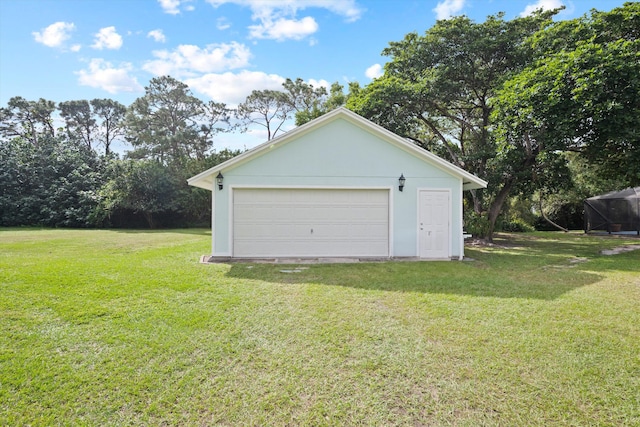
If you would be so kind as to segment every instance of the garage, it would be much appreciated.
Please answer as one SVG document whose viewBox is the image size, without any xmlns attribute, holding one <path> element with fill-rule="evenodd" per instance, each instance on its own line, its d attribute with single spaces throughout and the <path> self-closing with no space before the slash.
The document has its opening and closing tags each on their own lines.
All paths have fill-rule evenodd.
<svg viewBox="0 0 640 427">
<path fill-rule="evenodd" d="M 341 107 L 194 176 L 187 181 L 190 185 L 211 191 L 212 260 L 275 258 L 412 258 L 437 260 L 464 259 L 463 191 L 486 188 L 487 183 L 428 151 L 346 109 Z"/>
<path fill-rule="evenodd" d="M 390 194 L 389 189 L 361 189 L 233 188 L 232 236 L 234 257 L 389 257 L 389 200 Z"/>
</svg>

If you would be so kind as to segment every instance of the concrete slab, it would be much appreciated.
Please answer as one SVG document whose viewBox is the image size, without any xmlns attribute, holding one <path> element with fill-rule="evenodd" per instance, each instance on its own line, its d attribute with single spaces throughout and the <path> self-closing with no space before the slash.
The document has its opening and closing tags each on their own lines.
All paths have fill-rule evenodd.
<svg viewBox="0 0 640 427">
<path fill-rule="evenodd" d="M 215 263 L 227 263 L 272 264 L 285 264 L 289 265 L 294 264 L 298 265 L 311 264 L 341 264 L 362 263 L 397 262 L 418 262 L 449 261 L 447 260 L 433 260 L 421 259 L 417 257 L 387 257 L 383 258 L 375 257 L 368 258 L 348 257 L 330 257 L 308 258 L 244 258 L 216 257 L 204 255 L 200 257 L 200 263 L 206 264 Z M 474 260 L 466 257 L 465 261 L 472 261 Z"/>
</svg>

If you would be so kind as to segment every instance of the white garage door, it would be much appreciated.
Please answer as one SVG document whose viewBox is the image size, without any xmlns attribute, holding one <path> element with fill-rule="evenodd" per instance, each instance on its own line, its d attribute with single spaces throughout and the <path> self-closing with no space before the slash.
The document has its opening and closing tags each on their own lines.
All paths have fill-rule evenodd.
<svg viewBox="0 0 640 427">
<path fill-rule="evenodd" d="M 368 256 L 385 257 L 389 255 L 389 190 L 339 189 L 235 189 L 233 196 L 233 253 L 235 257 L 333 257 Z"/>
</svg>

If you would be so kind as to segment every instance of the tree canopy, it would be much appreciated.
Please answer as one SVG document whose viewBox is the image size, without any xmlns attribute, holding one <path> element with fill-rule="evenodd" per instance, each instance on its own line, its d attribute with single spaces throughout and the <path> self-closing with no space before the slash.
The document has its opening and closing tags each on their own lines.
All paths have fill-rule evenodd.
<svg viewBox="0 0 640 427">
<path fill-rule="evenodd" d="M 628 186 L 637 186 L 640 181 L 640 3 L 628 3 L 607 13 L 594 11 L 590 16 L 558 23 L 546 31 L 537 33 L 532 39 L 536 59 L 530 65 L 506 82 L 494 102 L 498 136 L 504 154 L 523 148 L 522 140 L 537 150 L 575 151 L 580 153 L 603 173 L 621 176 Z"/>
<path fill-rule="evenodd" d="M 356 112 L 442 156 L 454 164 L 471 172 L 488 181 L 490 185 L 487 191 L 471 191 L 472 207 L 478 215 L 486 212 L 490 237 L 501 207 L 514 184 L 514 179 L 504 179 L 504 166 L 495 162 L 498 147 L 492 134 L 492 101 L 506 80 L 526 67 L 532 56 L 532 48 L 527 41 L 534 34 L 550 25 L 555 10 L 536 13 L 528 17 L 505 21 L 503 14 L 488 17 L 484 23 L 477 23 L 464 16 L 439 21 L 423 35 L 411 32 L 401 41 L 391 43 L 382 53 L 392 58 L 385 66 L 385 73 L 350 99 L 347 105 Z M 530 161 L 524 161 L 517 169 L 530 167 Z"/>
</svg>

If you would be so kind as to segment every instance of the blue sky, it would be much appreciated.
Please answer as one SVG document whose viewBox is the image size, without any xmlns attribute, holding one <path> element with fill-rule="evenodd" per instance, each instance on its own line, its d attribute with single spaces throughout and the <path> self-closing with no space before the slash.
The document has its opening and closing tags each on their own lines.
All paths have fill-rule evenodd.
<svg viewBox="0 0 640 427">
<path fill-rule="evenodd" d="M 78 99 L 111 98 L 127 105 L 144 93 L 144 87 L 152 77 L 168 74 L 187 83 L 195 95 L 205 101 L 211 99 L 233 106 L 242 101 L 253 89 L 280 89 L 284 78 L 301 78 L 316 86 L 357 81 L 364 86 L 381 73 L 386 58 L 379 55 L 389 42 L 400 40 L 411 31 L 423 33 L 439 19 L 465 14 L 480 23 L 489 15 L 504 11 L 508 20 L 538 8 L 567 7 L 556 19 L 569 19 L 581 16 L 593 8 L 606 11 L 622 5 L 623 0 L 353 0 L 0 0 L 0 106 L 4 106 L 12 96 L 21 96 L 30 100 L 44 98 L 58 102 Z M 222 137 L 217 147 L 248 148 L 264 140 L 263 135 L 256 129 L 241 138 Z"/>
</svg>

